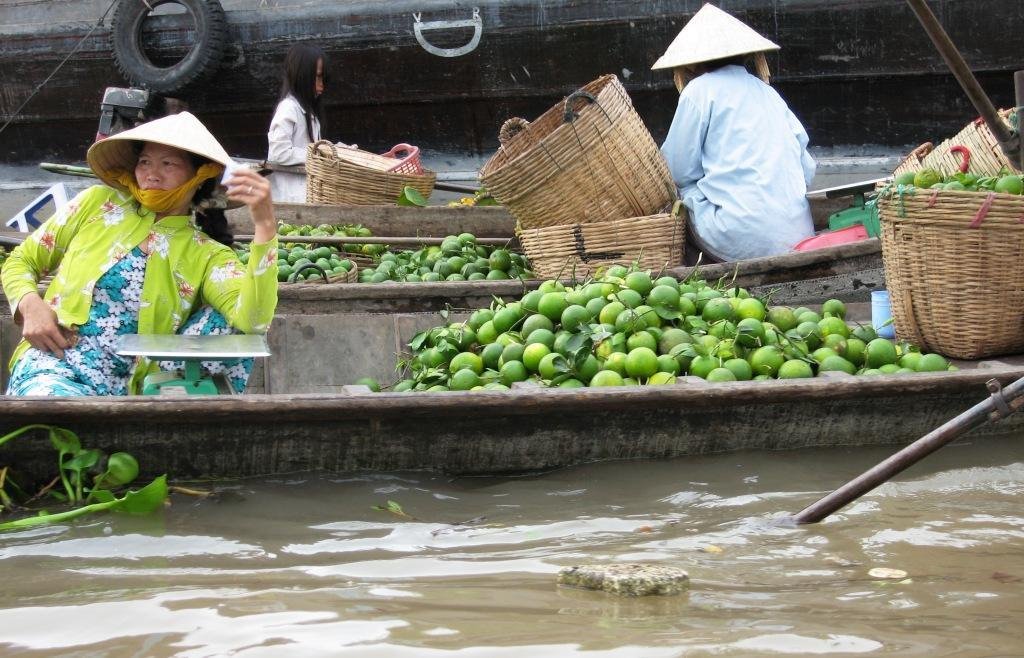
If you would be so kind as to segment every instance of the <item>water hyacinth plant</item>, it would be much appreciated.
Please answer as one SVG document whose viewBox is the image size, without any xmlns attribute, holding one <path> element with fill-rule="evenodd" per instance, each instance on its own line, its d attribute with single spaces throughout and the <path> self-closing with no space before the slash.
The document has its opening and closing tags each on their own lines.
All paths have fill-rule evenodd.
<svg viewBox="0 0 1024 658">
<path fill-rule="evenodd" d="M 166 476 L 160 476 L 148 485 L 136 491 L 128 491 L 119 497 L 113 492 L 135 481 L 139 472 L 139 465 L 134 457 L 124 452 L 113 453 L 105 459 L 101 450 L 83 448 L 78 436 L 68 429 L 42 424 L 33 424 L 18 429 L 0 438 L 0 448 L 8 442 L 18 437 L 24 437 L 34 430 L 45 431 L 53 448 L 57 451 L 57 476 L 37 494 L 29 496 L 8 475 L 8 466 L 0 467 L 0 513 L 16 510 L 31 511 L 26 505 L 43 497 L 68 505 L 71 509 L 54 513 L 42 509 L 33 515 L 0 524 L 0 530 L 17 529 L 72 519 L 90 513 L 110 510 L 138 514 L 149 514 L 161 508 L 168 495 Z"/>
</svg>

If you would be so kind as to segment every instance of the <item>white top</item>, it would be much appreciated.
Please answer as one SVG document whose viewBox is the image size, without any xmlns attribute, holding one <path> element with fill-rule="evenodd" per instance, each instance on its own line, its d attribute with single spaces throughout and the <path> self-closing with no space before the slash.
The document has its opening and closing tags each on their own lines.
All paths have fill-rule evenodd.
<svg viewBox="0 0 1024 658">
<path fill-rule="evenodd" d="M 685 86 L 662 150 L 684 203 L 691 213 L 690 228 L 719 256 L 731 261 L 787 253 L 797 242 L 814 234 L 811 214 L 805 195 L 816 165 L 807 151 L 808 137 L 804 128 L 775 90 L 739 66 L 730 65 L 697 77 Z"/>
<path fill-rule="evenodd" d="M 284 165 L 304 165 L 306 160 L 306 148 L 311 142 L 307 135 L 305 113 L 295 96 L 289 95 L 278 103 L 268 131 L 268 162 Z M 304 175 L 279 172 L 275 172 L 269 177 L 273 201 L 305 203 L 306 199 L 306 180 Z M 314 116 L 312 121 L 313 141 L 320 140 L 320 127 L 319 122 Z"/>
</svg>

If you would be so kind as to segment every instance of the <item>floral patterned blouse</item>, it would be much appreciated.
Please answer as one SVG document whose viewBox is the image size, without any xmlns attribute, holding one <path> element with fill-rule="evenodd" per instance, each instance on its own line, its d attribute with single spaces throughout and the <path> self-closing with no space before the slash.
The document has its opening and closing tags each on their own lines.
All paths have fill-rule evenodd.
<svg viewBox="0 0 1024 658">
<path fill-rule="evenodd" d="M 156 222 L 154 213 L 140 206 L 131 196 L 105 186 L 94 186 L 84 190 L 14 249 L 0 273 L 0 278 L 14 314 L 23 295 L 36 290 L 40 279 L 52 273 L 55 277 L 43 297 L 55 311 L 62 327 L 80 327 L 88 321 L 98 279 L 146 240 L 149 256 L 145 269 L 139 303 L 137 333 L 174 334 L 196 309 L 205 304 L 222 314 L 233 327 L 244 333 L 266 333 L 277 304 L 276 238 L 261 244 L 253 244 L 248 265 L 240 263 L 232 249 L 215 241 L 196 228 L 188 216 L 167 216 Z M 159 370 L 157 364 L 141 358 L 133 366 L 128 390 L 137 393 L 146 374 Z M 12 355 L 11 369 L 30 346 L 24 339 Z"/>
</svg>

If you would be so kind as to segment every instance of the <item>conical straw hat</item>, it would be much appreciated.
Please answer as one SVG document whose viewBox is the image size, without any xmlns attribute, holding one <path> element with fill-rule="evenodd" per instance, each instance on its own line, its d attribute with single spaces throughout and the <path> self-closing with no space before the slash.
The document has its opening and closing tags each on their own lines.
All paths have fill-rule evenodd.
<svg viewBox="0 0 1024 658">
<path fill-rule="evenodd" d="M 116 172 L 134 172 L 137 158 L 132 142 L 140 141 L 160 144 L 182 149 L 228 167 L 234 162 L 224 149 L 200 121 L 192 113 L 182 112 L 151 121 L 94 143 L 87 152 L 87 162 L 99 179 L 109 186 L 128 193 L 125 187 L 112 178 Z"/>
<path fill-rule="evenodd" d="M 727 58 L 745 54 L 779 49 L 778 45 L 763 37 L 739 20 L 710 4 L 705 4 L 688 22 L 673 41 L 663 55 L 652 65 L 652 70 L 671 68 L 690 64 Z"/>
</svg>

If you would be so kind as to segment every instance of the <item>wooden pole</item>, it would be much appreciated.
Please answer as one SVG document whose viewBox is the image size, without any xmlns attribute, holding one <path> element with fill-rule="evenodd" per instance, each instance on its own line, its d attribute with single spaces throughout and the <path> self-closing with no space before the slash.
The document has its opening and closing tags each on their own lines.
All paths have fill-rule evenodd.
<svg viewBox="0 0 1024 658">
<path fill-rule="evenodd" d="M 816 523 L 882 484 L 937 450 L 990 419 L 997 419 L 1016 412 L 1024 405 L 1024 378 L 1020 378 L 1003 389 L 996 380 L 989 380 L 987 387 L 991 393 L 990 397 L 977 404 L 891 456 L 816 502 L 786 520 L 796 524 Z"/>
<path fill-rule="evenodd" d="M 1012 162 L 1020 162 L 1022 148 L 1020 135 L 1011 132 L 1002 119 L 954 44 L 924 0 L 906 0 L 952 73 L 978 112 L 985 121 L 1003 151 Z"/>
</svg>

